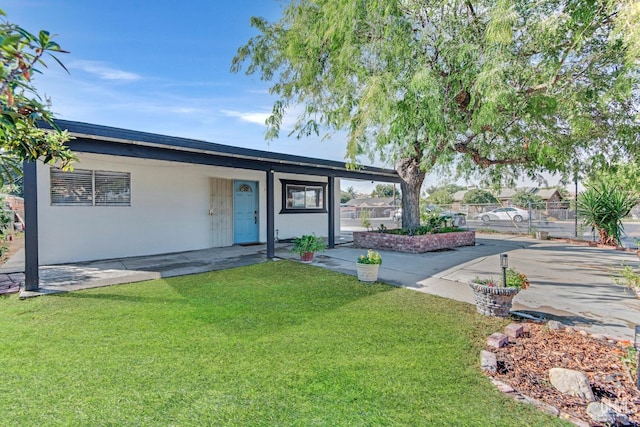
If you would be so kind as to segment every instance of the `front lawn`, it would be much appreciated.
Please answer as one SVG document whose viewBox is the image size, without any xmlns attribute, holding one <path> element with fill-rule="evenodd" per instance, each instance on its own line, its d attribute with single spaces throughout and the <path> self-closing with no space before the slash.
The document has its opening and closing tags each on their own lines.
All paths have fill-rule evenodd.
<svg viewBox="0 0 640 427">
<path fill-rule="evenodd" d="M 473 306 L 381 284 L 363 284 L 350 276 L 290 261 L 279 261 L 223 271 L 42 297 L 21 301 L 15 296 L 0 298 L 0 364 L 0 419 L 5 426 L 99 425 L 370 426 L 390 425 L 545 426 L 561 422 L 501 395 L 479 371 L 479 353 L 488 335 L 504 326 L 504 321 L 480 317 Z"/>
</svg>

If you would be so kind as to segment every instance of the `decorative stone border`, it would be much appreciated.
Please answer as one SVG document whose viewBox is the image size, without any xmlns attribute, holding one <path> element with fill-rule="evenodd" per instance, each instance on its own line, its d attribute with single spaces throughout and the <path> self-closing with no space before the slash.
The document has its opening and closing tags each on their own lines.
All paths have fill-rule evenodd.
<svg viewBox="0 0 640 427">
<path fill-rule="evenodd" d="M 353 231 L 353 246 L 361 248 L 384 250 L 392 250 L 400 252 L 415 253 L 421 253 L 450 248 L 475 245 L 475 231 L 463 231 L 409 236 L 405 235 L 366 231 Z"/>
<path fill-rule="evenodd" d="M 489 379 L 499 391 L 506 395 L 511 397 L 520 402 L 534 405 L 537 408 L 550 415 L 566 420 L 579 427 L 590 427 L 592 424 L 577 418 L 570 414 L 559 409 L 552 405 L 542 402 L 524 394 L 510 385 L 489 376 Z M 518 323 L 511 323 L 505 327 L 504 333 L 496 332 L 489 336 L 487 340 L 487 347 L 500 348 L 508 345 L 511 339 L 515 339 L 521 336 L 525 333 L 524 326 Z M 547 322 L 547 327 L 551 330 L 572 330 L 584 336 L 589 336 L 594 339 L 617 342 L 618 340 L 606 336 L 602 334 L 590 334 L 583 330 L 579 330 L 562 324 L 561 322 L 551 320 Z M 495 353 L 486 350 L 482 350 L 480 356 L 480 363 L 482 371 L 488 374 L 497 372 L 497 358 Z"/>
</svg>

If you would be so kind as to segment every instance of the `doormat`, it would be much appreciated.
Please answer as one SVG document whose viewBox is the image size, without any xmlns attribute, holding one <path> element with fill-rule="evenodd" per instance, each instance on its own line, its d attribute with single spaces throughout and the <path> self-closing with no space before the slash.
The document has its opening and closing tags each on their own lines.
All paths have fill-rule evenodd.
<svg viewBox="0 0 640 427">
<path fill-rule="evenodd" d="M 260 245 L 263 243 L 257 242 L 248 242 L 246 243 L 240 243 L 239 245 L 244 247 L 247 246 L 253 246 Z"/>
</svg>

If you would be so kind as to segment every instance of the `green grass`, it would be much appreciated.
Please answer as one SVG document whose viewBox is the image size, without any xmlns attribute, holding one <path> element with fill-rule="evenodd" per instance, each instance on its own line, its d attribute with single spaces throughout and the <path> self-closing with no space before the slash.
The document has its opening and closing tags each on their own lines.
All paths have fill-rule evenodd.
<svg viewBox="0 0 640 427">
<path fill-rule="evenodd" d="M 488 335 L 504 326 L 504 321 L 480 317 L 472 306 L 381 284 L 362 284 L 352 277 L 295 262 L 280 261 L 224 271 L 20 300 L 13 296 L 0 299 L 0 398 L 0 419 L 3 426 L 110 425 L 356 426 L 413 425 L 515 426 L 550 425 L 561 422 L 501 395 L 479 371 L 479 352 Z"/>
</svg>

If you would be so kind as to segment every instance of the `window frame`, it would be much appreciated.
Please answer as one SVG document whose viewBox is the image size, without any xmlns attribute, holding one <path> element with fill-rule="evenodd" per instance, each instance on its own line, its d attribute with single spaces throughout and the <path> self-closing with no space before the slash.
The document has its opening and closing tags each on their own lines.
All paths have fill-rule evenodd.
<svg viewBox="0 0 640 427">
<path fill-rule="evenodd" d="M 325 182 L 304 181 L 281 179 L 282 193 L 282 205 L 280 213 L 283 214 L 318 213 L 328 213 L 327 206 L 326 191 L 327 183 Z M 304 195 L 305 207 L 288 206 L 289 187 L 304 187 Z M 306 207 L 309 195 L 305 194 L 309 191 L 319 191 L 321 199 L 321 207 Z"/>
</svg>

